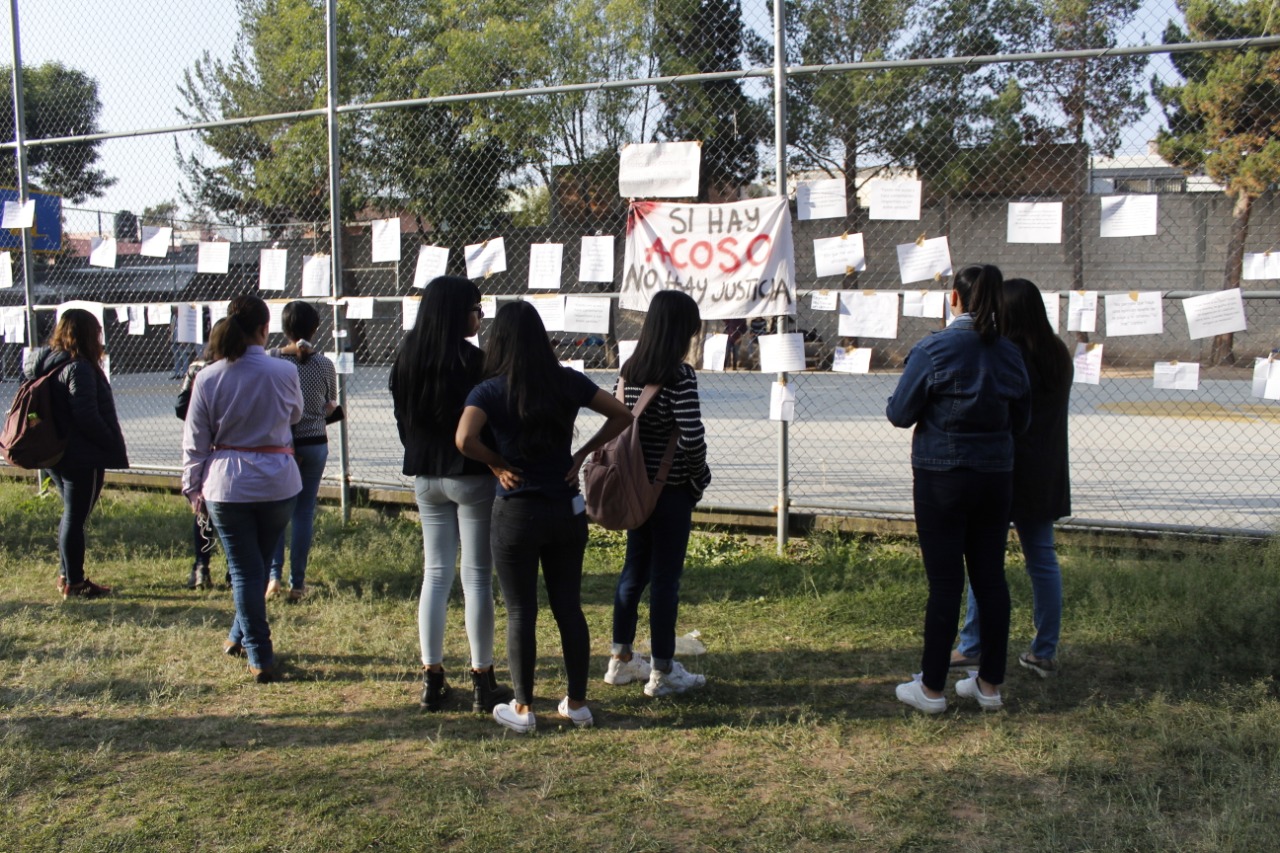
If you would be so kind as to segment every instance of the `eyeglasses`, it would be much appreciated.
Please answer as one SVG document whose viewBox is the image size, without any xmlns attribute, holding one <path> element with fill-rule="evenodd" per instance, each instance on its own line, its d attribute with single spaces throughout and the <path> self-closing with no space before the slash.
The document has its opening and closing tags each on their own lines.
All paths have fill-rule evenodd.
<svg viewBox="0 0 1280 853">
<path fill-rule="evenodd" d="M 478 316 L 483 317 L 485 316 L 483 305 L 478 304 L 472 307 L 471 311 L 476 313 Z"/>
</svg>

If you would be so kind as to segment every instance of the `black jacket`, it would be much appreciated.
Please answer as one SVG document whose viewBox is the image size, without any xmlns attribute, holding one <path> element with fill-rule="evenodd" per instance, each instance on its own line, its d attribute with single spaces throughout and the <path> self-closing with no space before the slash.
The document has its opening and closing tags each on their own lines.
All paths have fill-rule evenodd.
<svg viewBox="0 0 1280 853">
<path fill-rule="evenodd" d="M 458 476 L 490 473 L 489 467 L 463 456 L 456 448 L 455 437 L 467 393 L 480 381 L 484 357 L 479 349 L 468 343 L 464 347 L 465 370 L 452 378 L 456 385 L 453 396 L 459 401 L 456 412 L 443 421 L 418 417 L 409 405 L 409 389 L 399 387 L 395 363 L 390 372 L 389 385 L 399 436 L 404 448 L 402 473 L 408 476 Z"/>
<path fill-rule="evenodd" d="M 1026 363 L 1031 385 L 1031 422 L 1028 431 L 1014 438 L 1015 450 L 1012 514 L 1015 520 L 1030 521 L 1048 521 L 1071 515 L 1068 446 L 1068 407 L 1072 376 L 1069 372 L 1061 388 L 1053 391 L 1048 390 L 1029 358 Z"/>
<path fill-rule="evenodd" d="M 74 359 L 65 351 L 41 347 L 27 361 L 25 373 L 28 379 L 33 379 L 52 371 L 58 372 L 54 396 L 55 416 L 59 427 L 67 435 L 68 445 L 63 458 L 56 467 L 60 469 L 123 469 L 129 467 L 126 446 L 117 416 L 111 387 L 101 368 L 84 359 Z"/>
</svg>

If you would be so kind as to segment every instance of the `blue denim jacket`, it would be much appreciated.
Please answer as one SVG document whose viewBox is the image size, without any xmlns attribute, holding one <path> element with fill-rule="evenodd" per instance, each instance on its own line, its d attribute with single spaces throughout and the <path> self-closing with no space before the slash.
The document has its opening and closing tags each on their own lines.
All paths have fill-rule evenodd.
<svg viewBox="0 0 1280 853">
<path fill-rule="evenodd" d="M 1022 434 L 1030 424 L 1030 384 L 1022 357 L 1016 346 L 1003 337 L 991 345 L 983 345 L 970 316 L 962 313 L 949 327 L 918 342 L 909 354 L 895 392 L 889 399 L 885 415 L 893 425 L 904 428 L 915 425 L 912 447 L 912 465 L 916 468 L 937 471 L 963 468 L 987 472 L 1012 471 L 1014 458 L 1013 434 Z"/>
</svg>

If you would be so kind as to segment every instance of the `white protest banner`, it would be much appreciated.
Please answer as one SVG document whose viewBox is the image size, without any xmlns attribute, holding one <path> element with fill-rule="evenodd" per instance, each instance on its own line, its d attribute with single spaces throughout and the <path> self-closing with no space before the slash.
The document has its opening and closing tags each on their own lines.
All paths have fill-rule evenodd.
<svg viewBox="0 0 1280 853">
<path fill-rule="evenodd" d="M 654 293 L 667 289 L 682 289 L 697 301 L 703 320 L 715 320 L 795 314 L 794 257 L 787 199 L 772 197 L 721 204 L 705 205 L 647 202 L 633 202 L 629 208 L 624 269 L 620 300 L 620 308 L 645 311 Z"/>
</svg>

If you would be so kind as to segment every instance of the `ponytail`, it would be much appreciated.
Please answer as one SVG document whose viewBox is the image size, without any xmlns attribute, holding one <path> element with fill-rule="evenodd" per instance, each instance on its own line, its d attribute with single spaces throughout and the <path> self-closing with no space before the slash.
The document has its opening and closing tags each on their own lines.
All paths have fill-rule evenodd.
<svg viewBox="0 0 1280 853">
<path fill-rule="evenodd" d="M 270 323 L 270 312 L 265 302 L 256 296 L 248 295 L 236 296 L 229 304 L 226 321 L 216 324 L 210 335 L 209 350 L 214 360 L 225 359 L 232 362 L 244 355 L 248 348 L 251 339 L 263 325 Z"/>
<path fill-rule="evenodd" d="M 959 296 L 962 309 L 971 316 L 975 328 L 985 345 L 990 345 L 1000 337 L 998 322 L 1003 312 L 1003 275 L 995 265 L 983 264 L 964 267 L 954 276 L 953 287 Z"/>
</svg>

